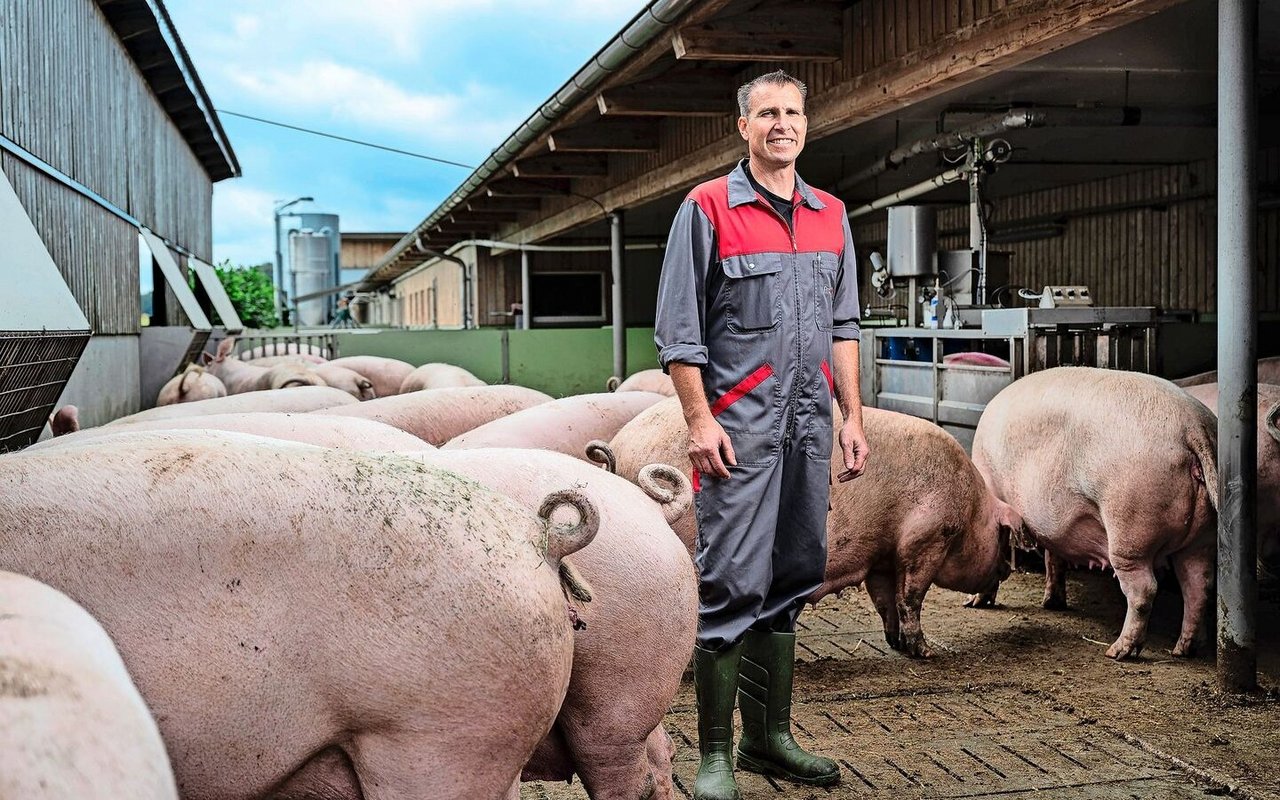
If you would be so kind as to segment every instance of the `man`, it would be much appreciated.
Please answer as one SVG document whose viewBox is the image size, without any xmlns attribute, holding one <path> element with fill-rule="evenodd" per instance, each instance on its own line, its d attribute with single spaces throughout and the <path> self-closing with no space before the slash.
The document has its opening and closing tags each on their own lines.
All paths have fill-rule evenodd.
<svg viewBox="0 0 1280 800">
<path fill-rule="evenodd" d="M 844 482 L 861 474 L 869 451 L 863 430 L 857 374 L 859 319 L 854 247 L 842 202 L 808 186 L 796 175 L 795 162 L 806 141 L 805 85 L 780 70 L 760 77 L 739 89 L 739 129 L 749 153 L 729 175 L 694 188 L 673 223 L 660 281 L 655 338 L 661 363 L 672 377 L 688 427 L 698 526 L 696 559 L 700 574 L 700 623 L 694 662 L 701 759 L 694 795 L 697 800 L 739 800 L 733 773 L 732 715 L 737 694 L 744 727 L 737 762 L 742 768 L 812 785 L 829 786 L 840 781 L 836 762 L 802 751 L 789 730 L 796 619 L 806 599 L 823 581 L 832 445 L 832 394 L 838 399 L 845 418 L 839 439 L 845 470 L 837 477 Z"/>
</svg>

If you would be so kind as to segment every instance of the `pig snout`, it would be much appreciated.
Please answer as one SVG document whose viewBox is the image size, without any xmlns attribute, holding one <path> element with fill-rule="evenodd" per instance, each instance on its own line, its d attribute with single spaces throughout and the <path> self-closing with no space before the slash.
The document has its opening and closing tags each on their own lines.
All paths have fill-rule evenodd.
<svg viewBox="0 0 1280 800">
<path fill-rule="evenodd" d="M 369 400 L 376 399 L 377 395 L 372 383 L 367 379 L 361 379 L 358 383 L 359 396 L 361 400 Z"/>
<path fill-rule="evenodd" d="M 662 506 L 665 519 L 669 525 L 684 514 L 692 501 L 692 491 L 689 481 L 682 472 L 667 464 L 656 463 L 647 465 L 640 470 L 636 482 L 650 497 Z"/>
<path fill-rule="evenodd" d="M 50 416 L 49 423 L 52 435 L 56 437 L 80 431 L 80 424 L 78 416 L 78 408 L 74 405 L 65 405 Z"/>
<path fill-rule="evenodd" d="M 608 443 L 598 439 L 592 440 L 586 445 L 585 453 L 590 461 L 605 466 L 611 474 L 617 474 L 616 456 Z"/>
</svg>

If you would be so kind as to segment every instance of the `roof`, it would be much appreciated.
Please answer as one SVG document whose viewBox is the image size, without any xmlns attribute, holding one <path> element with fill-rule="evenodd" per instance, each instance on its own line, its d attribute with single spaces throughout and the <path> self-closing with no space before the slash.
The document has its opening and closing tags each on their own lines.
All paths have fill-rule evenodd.
<svg viewBox="0 0 1280 800">
<path fill-rule="evenodd" d="M 241 169 L 211 102 L 161 0 L 96 0 L 97 4 L 163 108 L 182 134 L 212 181 L 241 176 Z"/>
</svg>

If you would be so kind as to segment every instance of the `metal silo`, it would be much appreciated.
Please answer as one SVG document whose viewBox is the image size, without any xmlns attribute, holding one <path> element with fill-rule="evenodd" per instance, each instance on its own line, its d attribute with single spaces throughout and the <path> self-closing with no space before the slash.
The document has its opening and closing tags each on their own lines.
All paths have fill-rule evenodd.
<svg viewBox="0 0 1280 800">
<path fill-rule="evenodd" d="M 332 271 L 333 254 L 330 238 L 324 234 L 306 229 L 289 233 L 289 258 L 291 293 L 295 300 L 297 324 L 304 327 L 323 326 L 328 321 L 330 297 L 307 297 L 334 286 Z"/>
</svg>

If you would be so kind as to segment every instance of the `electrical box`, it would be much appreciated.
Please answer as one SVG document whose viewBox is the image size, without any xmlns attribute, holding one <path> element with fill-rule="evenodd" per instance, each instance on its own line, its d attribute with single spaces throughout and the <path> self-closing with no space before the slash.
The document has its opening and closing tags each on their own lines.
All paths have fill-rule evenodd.
<svg viewBox="0 0 1280 800">
<path fill-rule="evenodd" d="M 1001 305 L 1002 301 L 1008 301 L 1012 296 L 1009 286 L 1011 253 L 988 251 L 986 269 L 986 299 L 976 299 L 980 252 L 973 250 L 967 250 L 943 251 L 938 253 L 938 265 L 941 279 L 955 304 L 962 307 L 969 306 Z"/>
</svg>

